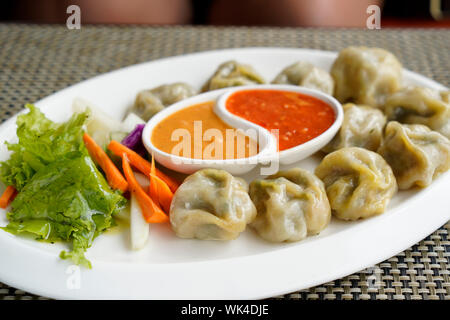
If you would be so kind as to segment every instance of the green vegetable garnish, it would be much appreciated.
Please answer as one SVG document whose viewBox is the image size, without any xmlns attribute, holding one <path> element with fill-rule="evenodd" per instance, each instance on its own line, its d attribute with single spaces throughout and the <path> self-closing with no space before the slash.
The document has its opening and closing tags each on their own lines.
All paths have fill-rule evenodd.
<svg viewBox="0 0 450 320">
<path fill-rule="evenodd" d="M 60 256 L 64 259 L 69 258 L 75 263 L 90 267 L 90 263 L 83 254 L 91 245 L 96 236 L 114 225 L 113 215 L 122 209 L 126 201 L 121 195 L 111 189 L 91 159 L 82 140 L 83 126 L 88 114 L 84 113 L 75 114 L 68 122 L 61 124 L 54 123 L 46 118 L 38 109 L 28 104 L 29 113 L 19 116 L 17 121 L 18 127 L 17 132 L 19 139 L 19 144 L 8 144 L 8 148 L 13 151 L 10 159 L 0 164 L 0 177 L 5 184 L 14 185 L 19 192 L 11 205 L 11 211 L 6 215 L 10 223 L 3 229 L 14 234 L 25 233 L 35 235 L 37 240 L 55 241 L 60 240 L 72 242 L 73 247 L 71 252 L 62 252 Z"/>
<path fill-rule="evenodd" d="M 0 164 L 0 179 L 7 185 L 13 185 L 19 191 L 24 187 L 35 173 L 46 165 L 73 152 L 79 152 L 85 150 L 82 138 L 83 126 L 89 114 L 88 112 L 80 113 L 73 115 L 71 119 L 65 123 L 59 124 L 53 122 L 45 117 L 41 111 L 33 105 L 27 104 L 26 106 L 31 112 L 18 116 L 17 121 L 17 135 L 19 139 L 19 143 L 15 144 L 6 143 L 9 149 L 12 153 L 10 159 Z"/>
</svg>

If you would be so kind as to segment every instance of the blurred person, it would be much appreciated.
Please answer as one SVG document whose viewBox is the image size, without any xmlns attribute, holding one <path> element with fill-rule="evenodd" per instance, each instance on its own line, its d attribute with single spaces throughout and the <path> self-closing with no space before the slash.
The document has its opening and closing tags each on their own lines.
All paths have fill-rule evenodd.
<svg viewBox="0 0 450 320">
<path fill-rule="evenodd" d="M 67 18 L 66 8 L 73 3 L 81 8 L 81 23 L 126 24 L 202 24 L 206 23 L 224 25 L 263 25 L 298 26 L 364 26 L 367 16 L 366 9 L 368 5 L 373 4 L 381 5 L 382 0 L 240 0 L 94 0 L 16 0 L 7 8 L 14 13 L 18 20 L 42 23 L 64 23 Z M 3 8 L 8 0 L 2 0 Z"/>
<path fill-rule="evenodd" d="M 365 27 L 368 16 L 367 7 L 374 4 L 383 7 L 383 15 L 398 20 L 404 17 L 413 22 L 419 19 L 431 19 L 433 8 L 439 7 L 448 13 L 450 0 L 396 1 L 392 0 L 265 0 L 1 0 L 0 5 L 0 19 L 29 22 L 46 23 L 65 23 L 68 16 L 66 10 L 69 5 L 76 4 L 81 8 L 81 22 L 88 24 L 100 23 L 105 24 L 150 24 L 165 25 L 180 24 L 247 25 L 286 26 L 341 27 Z"/>
<path fill-rule="evenodd" d="M 225 25 L 240 25 L 244 24 L 255 25 L 300 26 L 325 27 L 365 27 L 368 15 L 366 11 L 369 5 L 377 5 L 381 7 L 383 2 L 382 0 L 278 0 L 215 0 L 211 6 L 210 18 L 210 22 L 214 24 Z"/>
<path fill-rule="evenodd" d="M 81 10 L 81 22 L 88 24 L 159 24 L 163 25 L 178 24 L 189 24 L 192 19 L 192 8 L 190 0 L 15 0 L 13 1 L 5 0 L 0 1 L 0 11 L 4 13 L 7 9 L 13 17 L 13 20 L 42 23 L 65 23 L 68 16 L 66 12 L 67 7 L 71 5 L 78 5 Z"/>
</svg>

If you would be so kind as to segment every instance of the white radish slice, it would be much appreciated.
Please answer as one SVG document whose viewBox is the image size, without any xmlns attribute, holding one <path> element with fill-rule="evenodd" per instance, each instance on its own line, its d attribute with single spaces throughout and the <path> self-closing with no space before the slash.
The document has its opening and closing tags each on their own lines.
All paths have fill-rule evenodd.
<svg viewBox="0 0 450 320">
<path fill-rule="evenodd" d="M 130 132 L 135 129 L 135 127 L 139 124 L 145 124 L 146 122 L 134 113 L 130 112 L 122 123 L 122 127 L 125 132 Z"/>
<path fill-rule="evenodd" d="M 88 107 L 91 112 L 86 124 L 86 128 L 88 133 L 100 146 L 104 147 L 109 141 L 110 136 L 111 132 L 116 131 L 124 131 L 123 127 L 121 122 L 112 118 L 106 114 L 97 107 L 90 102 L 84 99 L 80 98 L 74 98 L 72 105 L 72 110 L 75 112 L 84 112 Z"/>
<path fill-rule="evenodd" d="M 149 236 L 149 224 L 145 220 L 142 214 L 142 212 L 135 195 L 131 195 L 130 218 L 130 228 L 131 242 L 131 246 L 133 250 L 139 250 L 143 248 L 146 244 Z"/>
<path fill-rule="evenodd" d="M 149 224 L 145 220 L 143 216 L 142 211 L 136 198 L 133 193 L 131 197 L 130 212 L 130 226 L 131 246 L 133 250 L 139 250 L 143 248 L 146 244 L 149 236 Z M 135 173 L 136 178 L 138 182 L 142 187 L 146 188 L 149 184 L 149 180 L 145 176 L 141 174 Z"/>
</svg>

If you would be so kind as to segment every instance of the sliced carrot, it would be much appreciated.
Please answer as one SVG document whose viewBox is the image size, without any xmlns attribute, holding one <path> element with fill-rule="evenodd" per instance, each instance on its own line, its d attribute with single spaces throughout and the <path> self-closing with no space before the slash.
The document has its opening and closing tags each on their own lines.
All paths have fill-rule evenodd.
<svg viewBox="0 0 450 320">
<path fill-rule="evenodd" d="M 144 218 L 148 223 L 161 223 L 169 221 L 168 217 L 162 210 L 151 198 L 138 183 L 131 168 L 129 161 L 126 155 L 122 157 L 122 165 L 125 176 L 128 182 L 130 191 L 135 195 L 141 208 Z"/>
<path fill-rule="evenodd" d="M 162 207 L 168 215 L 170 211 L 170 206 L 172 202 L 173 197 L 173 193 L 165 182 L 156 175 L 154 159 L 152 157 L 151 171 L 150 176 L 150 180 L 149 193 L 153 200 L 158 202 Z"/>
<path fill-rule="evenodd" d="M 108 149 L 116 155 L 121 157 L 126 154 L 132 166 L 136 168 L 146 176 L 149 177 L 151 170 L 151 164 L 137 153 L 118 142 L 113 140 L 108 144 Z M 180 184 L 175 180 L 162 172 L 156 168 L 156 175 L 167 184 L 172 192 L 176 191 Z"/>
<path fill-rule="evenodd" d="M 91 156 L 98 164 L 101 167 L 105 174 L 109 185 L 114 189 L 120 190 L 124 192 L 128 189 L 128 184 L 126 180 L 102 148 L 86 133 L 83 134 L 83 139 L 88 150 Z"/>
<path fill-rule="evenodd" d="M 150 181 L 150 186 L 149 184 L 148 190 L 149 194 L 153 201 L 160 204 L 161 205 L 158 192 L 158 187 L 155 176 L 156 176 L 156 171 L 153 155 L 152 157 L 151 168 L 149 177 Z M 169 211 L 165 211 L 166 213 Z"/>
<path fill-rule="evenodd" d="M 173 193 L 168 186 L 163 180 L 158 177 L 154 175 L 150 175 L 152 176 L 154 181 L 157 185 L 159 202 L 162 207 L 168 215 L 170 211 L 170 207 L 173 199 L 174 194 Z"/>
<path fill-rule="evenodd" d="M 1 195 L 0 200 L 0 208 L 6 209 L 8 206 L 13 200 L 17 194 L 17 190 L 13 187 L 15 186 L 7 186 L 7 187 L 3 194 Z"/>
</svg>

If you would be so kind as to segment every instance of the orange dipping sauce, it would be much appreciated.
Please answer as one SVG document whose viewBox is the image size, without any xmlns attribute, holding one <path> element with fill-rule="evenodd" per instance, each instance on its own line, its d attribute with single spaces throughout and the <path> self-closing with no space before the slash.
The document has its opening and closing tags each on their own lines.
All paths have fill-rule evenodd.
<svg viewBox="0 0 450 320">
<path fill-rule="evenodd" d="M 258 153 L 258 143 L 242 132 L 233 128 L 222 121 L 213 111 L 214 102 L 210 101 L 190 106 L 176 112 L 159 122 L 152 131 L 151 141 L 155 147 L 167 153 L 193 159 L 206 159 L 211 160 L 234 159 L 244 158 L 254 156 Z"/>
<path fill-rule="evenodd" d="M 236 115 L 261 126 L 269 130 L 274 129 L 279 129 L 279 151 L 288 149 L 304 143 L 316 137 L 324 132 L 334 123 L 336 116 L 334 111 L 331 106 L 319 99 L 299 93 L 267 89 L 269 90 L 246 90 L 235 92 L 227 99 L 226 104 L 227 110 Z"/>
</svg>

